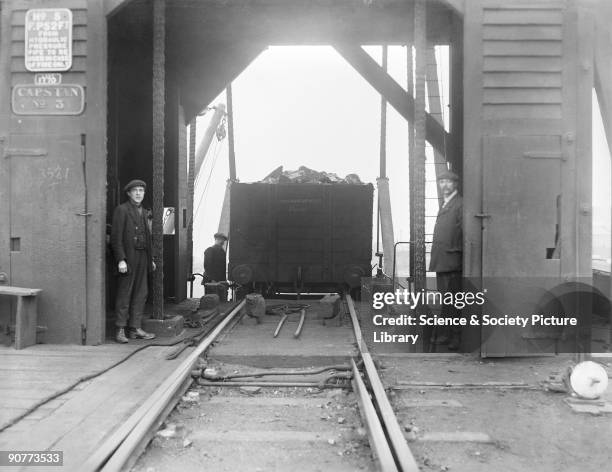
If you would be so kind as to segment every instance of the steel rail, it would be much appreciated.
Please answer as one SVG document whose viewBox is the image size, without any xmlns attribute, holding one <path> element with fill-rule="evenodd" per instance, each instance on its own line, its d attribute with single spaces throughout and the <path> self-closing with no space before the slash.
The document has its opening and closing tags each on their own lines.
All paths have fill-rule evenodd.
<svg viewBox="0 0 612 472">
<path fill-rule="evenodd" d="M 244 299 L 235 307 L 177 368 L 130 417 L 119 427 L 83 465 L 81 470 L 111 472 L 125 470 L 125 465 L 130 459 L 134 460 L 133 452 L 138 446 L 142 439 L 150 430 L 189 376 L 200 355 L 214 342 L 217 337 L 239 312 L 245 304 Z"/>
<path fill-rule="evenodd" d="M 275 338 L 279 335 L 281 329 L 288 317 L 288 314 L 286 313 L 284 314 L 283 314 L 281 318 L 273 335 L 274 339 Z"/>
<path fill-rule="evenodd" d="M 363 339 L 357 316 L 352 298 L 347 294 L 345 298 L 349 311 L 357 343 L 364 366 L 366 376 L 372 390 L 374 399 L 378 408 L 380 416 L 381 424 L 385 430 L 399 467 L 402 472 L 416 472 L 420 469 L 412 453 L 409 448 L 387 396 L 370 353 L 368 351 L 366 343 Z"/>
<path fill-rule="evenodd" d="M 300 318 L 298 326 L 294 334 L 294 338 L 298 338 L 301 334 L 305 320 L 306 309 L 302 309 L 300 313 Z"/>
<path fill-rule="evenodd" d="M 353 389 L 357 397 L 361 414 L 365 424 L 371 446 L 375 457 L 379 464 L 380 468 L 383 472 L 397 472 L 398 470 L 394 457 L 386 437 L 381 423 L 374 406 L 370 398 L 369 393 L 361 377 L 361 375 L 353 359 L 351 359 L 353 374 Z"/>
</svg>

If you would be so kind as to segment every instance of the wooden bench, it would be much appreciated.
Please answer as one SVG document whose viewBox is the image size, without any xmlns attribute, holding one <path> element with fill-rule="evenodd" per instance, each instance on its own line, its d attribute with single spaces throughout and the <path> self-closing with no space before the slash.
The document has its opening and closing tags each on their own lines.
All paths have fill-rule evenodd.
<svg viewBox="0 0 612 472">
<path fill-rule="evenodd" d="M 16 321 L 15 334 L 15 349 L 22 349 L 36 343 L 38 308 L 37 310 L 38 300 L 37 295 L 41 293 L 42 289 L 34 289 L 0 285 L 0 296 L 10 296 L 17 297 Z"/>
</svg>

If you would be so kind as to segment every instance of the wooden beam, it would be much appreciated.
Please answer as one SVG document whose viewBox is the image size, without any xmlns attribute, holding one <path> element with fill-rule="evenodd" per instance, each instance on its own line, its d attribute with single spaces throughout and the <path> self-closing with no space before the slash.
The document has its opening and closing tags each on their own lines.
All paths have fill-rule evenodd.
<svg viewBox="0 0 612 472">
<path fill-rule="evenodd" d="M 596 25 L 596 35 L 594 61 L 594 76 L 595 88 L 600 108 L 609 149 L 612 154 L 612 32 L 610 31 L 608 21 L 612 18 L 612 14 L 606 14 L 597 16 Z"/>
<path fill-rule="evenodd" d="M 104 13 L 107 18 L 117 13 L 131 2 L 131 0 L 104 0 Z"/>
<path fill-rule="evenodd" d="M 452 10 L 459 15 L 463 16 L 464 12 L 464 6 L 465 0 L 433 0 L 434 2 L 443 4 L 444 6 L 448 7 Z"/>
<path fill-rule="evenodd" d="M 357 70 L 407 121 L 412 122 L 414 111 L 414 99 L 390 76 L 358 45 L 338 44 L 334 44 L 335 48 L 349 64 Z M 444 154 L 445 150 L 445 143 L 447 139 L 447 133 L 437 120 L 427 113 L 426 116 L 426 139 L 432 146 L 436 150 Z"/>
</svg>

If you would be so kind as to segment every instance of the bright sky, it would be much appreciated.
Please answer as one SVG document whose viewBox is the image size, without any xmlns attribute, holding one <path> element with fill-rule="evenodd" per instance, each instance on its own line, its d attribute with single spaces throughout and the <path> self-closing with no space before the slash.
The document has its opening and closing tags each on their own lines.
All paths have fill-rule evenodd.
<svg viewBox="0 0 612 472">
<path fill-rule="evenodd" d="M 301 164 L 320 171 L 334 172 L 341 176 L 356 172 L 363 181 L 375 184 L 379 171 L 380 96 L 333 48 L 325 46 L 277 47 L 266 49 L 233 83 L 235 147 L 238 180 L 245 182 L 258 181 L 281 164 L 287 170 L 297 169 Z M 194 237 L 194 271 L 201 270 L 203 250 L 212 243 L 212 234 L 217 230 L 228 173 L 227 139 L 219 143 L 214 139 L 196 185 Z M 405 120 L 389 105 L 387 119 L 387 157 L 396 241 L 408 239 L 408 190 L 407 129 Z M 594 245 L 593 251 L 609 259 L 610 219 L 610 160 L 598 110 L 594 108 L 594 178 L 593 185 L 594 207 L 594 235 L 603 234 Z M 403 86 L 406 82 L 406 49 L 398 46 L 389 48 L 389 73 Z M 197 132 L 199 141 L 213 113 L 198 118 Z M 368 47 L 367 52 L 380 61 L 381 47 Z M 438 50 L 439 63 L 446 62 L 445 50 Z M 445 67 L 439 66 L 439 73 L 448 84 Z M 211 105 L 227 102 L 223 93 Z M 442 90 L 443 101 L 448 99 L 448 90 Z"/>
</svg>

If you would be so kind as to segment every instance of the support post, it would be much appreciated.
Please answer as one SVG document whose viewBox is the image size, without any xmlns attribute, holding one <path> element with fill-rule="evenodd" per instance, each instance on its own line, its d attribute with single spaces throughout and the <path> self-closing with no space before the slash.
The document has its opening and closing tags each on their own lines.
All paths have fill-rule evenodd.
<svg viewBox="0 0 612 472">
<path fill-rule="evenodd" d="M 383 268 L 388 269 L 393 266 L 393 257 L 394 233 L 389 184 L 389 180 L 386 174 L 386 124 L 387 102 L 383 94 L 381 96 L 381 121 L 380 144 L 380 176 L 377 180 L 378 196 L 378 213 L 380 221 L 380 229 L 382 237 L 383 249 Z M 384 44 L 382 52 L 382 67 L 385 73 L 387 72 L 388 52 L 388 48 Z"/>
<path fill-rule="evenodd" d="M 189 144 L 188 178 L 188 211 L 187 242 L 187 253 L 189 258 L 189 262 L 188 266 L 190 275 L 193 273 L 193 230 L 194 208 L 195 178 L 196 134 L 197 130 L 197 117 L 194 117 L 189 124 L 190 129 Z"/>
<path fill-rule="evenodd" d="M 411 244 L 409 248 L 410 252 L 410 258 L 409 265 L 411 284 L 414 283 L 414 267 L 415 262 L 414 257 L 414 243 L 415 239 L 414 220 L 414 203 L 415 201 L 413 193 L 414 185 L 414 159 L 415 151 L 414 118 L 414 110 L 413 108 L 411 118 L 407 120 L 408 140 L 409 190 L 409 218 L 410 240 Z M 407 94 L 414 99 L 414 66 L 413 47 L 414 37 L 407 45 Z"/>
<path fill-rule="evenodd" d="M 608 6 L 604 11 L 598 12 L 596 23 L 595 54 L 594 55 L 594 82 L 609 151 L 612 156 L 612 33 L 609 29 L 609 22 L 612 17 L 612 8 Z M 612 343 L 612 309 L 609 315 L 610 326 L 608 336 L 608 344 Z M 608 296 L 612 301 L 612 269 L 611 272 Z"/>
<path fill-rule="evenodd" d="M 413 206 L 414 214 L 410 216 L 414 223 L 414 242 L 413 246 L 415 255 L 414 278 L 416 291 L 426 288 L 425 228 L 425 162 L 426 114 L 425 110 L 426 58 L 426 5 L 424 0 L 415 0 L 414 25 L 414 41 L 416 53 L 415 60 L 415 105 L 414 109 L 415 117 L 414 121 L 415 135 L 415 152 L 412 157 L 414 161 L 413 165 L 414 173 L 412 195 L 414 202 Z"/>
<path fill-rule="evenodd" d="M 165 91 L 165 0 L 153 0 L 153 85 L 152 108 L 153 132 L 152 148 L 153 160 L 153 226 L 152 230 L 153 248 L 153 255 L 157 268 L 153 275 L 152 293 L 153 297 L 153 319 L 163 319 L 163 304 L 164 300 L 163 287 L 163 241 L 164 177 L 164 137 L 165 129 L 164 125 Z"/>
<path fill-rule="evenodd" d="M 444 126 L 444 119 L 442 111 L 442 107 L 437 67 L 438 67 L 435 50 L 435 46 L 429 45 L 427 48 L 427 91 L 429 102 L 429 112 L 431 116 L 439 122 L 441 126 Z M 447 149 L 442 152 L 434 148 L 434 167 L 436 180 L 441 173 L 447 170 Z M 439 204 L 442 204 L 443 197 L 438 186 L 437 193 Z"/>
<path fill-rule="evenodd" d="M 359 46 L 355 45 L 338 43 L 333 46 L 344 58 L 356 70 L 380 93 L 385 96 L 386 100 L 408 121 L 412 118 L 415 105 L 412 95 L 408 94 L 394 79 L 384 72 L 378 63 Z M 436 150 L 437 149 L 443 153 L 446 146 L 447 134 L 443 127 L 423 109 L 426 133 L 426 138 Z"/>
<path fill-rule="evenodd" d="M 228 129 L 228 139 L 229 161 L 229 175 L 230 181 L 236 181 L 236 169 L 235 158 L 234 139 L 233 116 L 233 100 L 231 82 L 227 85 L 226 93 L 227 97 L 227 105 L 228 109 L 227 113 Z"/>
</svg>

